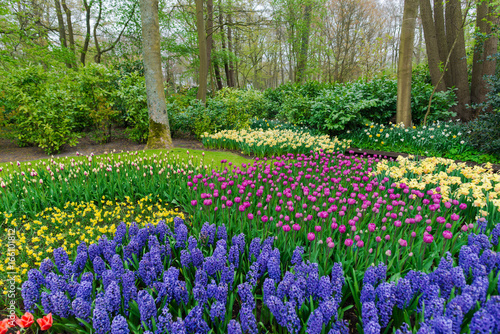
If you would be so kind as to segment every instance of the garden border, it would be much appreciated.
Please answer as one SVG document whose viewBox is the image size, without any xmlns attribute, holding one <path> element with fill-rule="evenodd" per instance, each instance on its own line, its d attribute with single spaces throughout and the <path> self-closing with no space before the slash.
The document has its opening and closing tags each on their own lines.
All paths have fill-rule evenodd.
<svg viewBox="0 0 500 334">
<path fill-rule="evenodd" d="M 355 148 L 351 147 L 347 148 L 345 154 L 348 155 L 352 155 L 362 153 L 366 153 L 367 155 L 384 159 L 392 158 L 397 159 L 398 156 L 409 157 L 407 156 L 412 155 L 415 157 L 421 159 L 432 158 L 434 157 L 423 156 L 419 156 L 415 154 L 400 153 L 396 152 L 377 151 L 369 149 Z M 468 166 L 472 167 L 477 166 L 483 166 L 484 164 L 482 164 L 470 161 L 466 161 L 454 160 L 456 164 L 457 163 L 464 163 Z M 500 164 L 492 164 L 492 169 L 494 173 L 500 173 Z M 354 153 L 350 153 L 351 150 Z M 452 158 L 448 160 L 453 160 Z"/>
</svg>

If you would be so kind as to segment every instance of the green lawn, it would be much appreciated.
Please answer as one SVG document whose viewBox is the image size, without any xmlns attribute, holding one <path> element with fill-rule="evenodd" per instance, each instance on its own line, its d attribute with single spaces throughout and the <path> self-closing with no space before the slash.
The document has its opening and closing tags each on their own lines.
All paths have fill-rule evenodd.
<svg viewBox="0 0 500 334">
<path fill-rule="evenodd" d="M 244 163 L 248 163 L 252 161 L 252 159 L 243 157 L 229 152 L 213 151 L 194 150 L 182 148 L 173 148 L 169 153 L 187 161 L 190 157 L 194 161 L 200 161 L 202 158 L 206 165 L 212 164 L 219 165 L 221 160 L 225 159 L 229 162 L 231 162 L 235 165 L 240 165 Z M 25 171 L 32 165 L 43 163 L 43 161 L 50 161 L 52 158 L 47 158 L 31 161 L 21 162 L 19 166 L 17 166 L 16 162 L 8 163 L 0 163 L 0 169 L 3 169 L 0 173 L 0 178 L 8 173 L 12 171 Z M 74 155 L 70 156 L 53 158 L 56 161 L 65 164 L 69 163 L 73 159 L 76 161 L 85 159 L 85 156 L 79 156 Z M 145 150 L 143 151 L 138 151 L 139 154 L 147 157 L 161 152 L 165 152 L 168 150 Z M 110 154 L 128 154 L 126 153 L 107 153 Z M 104 154 L 99 156 L 105 156 Z"/>
</svg>

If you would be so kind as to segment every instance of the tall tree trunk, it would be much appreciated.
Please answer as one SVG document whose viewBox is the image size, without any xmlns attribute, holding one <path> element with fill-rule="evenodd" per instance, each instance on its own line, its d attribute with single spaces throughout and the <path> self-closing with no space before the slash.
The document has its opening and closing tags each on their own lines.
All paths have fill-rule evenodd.
<svg viewBox="0 0 500 334">
<path fill-rule="evenodd" d="M 54 2 L 58 24 L 59 38 L 61 46 L 65 48 L 67 47 L 65 28 L 62 13 L 61 6 L 59 0 L 54 0 Z"/>
<path fill-rule="evenodd" d="M 223 12 L 221 7 L 219 4 L 219 24 L 221 28 L 221 42 L 224 60 L 224 67 L 226 78 L 227 86 L 232 88 L 232 84 L 230 75 L 228 57 L 229 57 L 225 41 L 225 32 L 224 25 Z"/>
<path fill-rule="evenodd" d="M 85 11 L 86 23 L 86 32 L 84 40 L 84 44 L 81 51 L 80 60 L 83 65 L 85 65 L 86 55 L 87 53 L 90 40 L 90 34 L 91 30 L 90 21 L 91 11 L 91 7 L 87 1 L 88 0 L 83 0 L 84 7 Z"/>
<path fill-rule="evenodd" d="M 311 18 L 312 4 L 310 3 L 305 6 L 304 13 L 304 26 L 301 32 L 301 48 L 299 54 L 297 68 L 297 74 L 296 78 L 297 82 L 302 82 L 305 77 L 305 72 L 307 64 L 309 41 L 311 22 Z"/>
<path fill-rule="evenodd" d="M 93 31 L 94 39 L 96 50 L 96 54 L 94 58 L 95 62 L 99 64 L 101 59 L 101 50 L 98 39 L 97 33 L 97 29 L 100 23 L 100 22 L 102 15 L 102 0 L 98 0 L 99 3 L 99 7 L 98 16 L 94 25 Z"/>
<path fill-rule="evenodd" d="M 195 0 L 196 6 L 196 22 L 198 38 L 199 56 L 199 82 L 197 95 L 197 99 L 201 100 L 204 104 L 206 102 L 207 82 L 208 71 L 207 52 L 207 40 L 206 36 L 204 16 L 203 7 L 203 0 Z"/>
<path fill-rule="evenodd" d="M 163 84 L 163 79 L 161 63 L 160 40 L 158 10 L 158 0 L 140 0 L 140 5 L 142 29 L 142 35 L 144 66 L 149 116 L 149 134 L 147 147 L 155 149 L 161 148 L 166 149 L 172 148 L 172 141 L 170 131 Z"/>
<path fill-rule="evenodd" d="M 450 65 L 451 76 L 453 84 L 457 89 L 456 91 L 457 97 L 457 104 L 454 108 L 459 118 L 463 121 L 468 121 L 472 118 L 472 114 L 467 106 L 471 102 L 469 86 L 464 34 L 463 24 L 460 0 L 447 0 L 445 11 L 446 17 L 446 36 L 449 50 L 453 44 L 456 43 L 455 47 L 451 50 Z"/>
<path fill-rule="evenodd" d="M 213 64 L 214 71 L 217 87 L 218 91 L 219 90 L 223 89 L 223 85 L 222 81 L 221 76 L 219 65 L 219 58 L 217 58 L 217 60 L 212 62 Z M 216 48 L 212 47 L 213 50 L 216 50 L 214 49 Z M 213 39 L 212 42 L 213 44 Z"/>
<path fill-rule="evenodd" d="M 435 87 L 437 84 L 437 91 L 443 91 L 446 89 L 445 84 L 442 80 L 440 80 L 442 73 L 440 69 L 440 61 L 439 50 L 435 27 L 432 17 L 432 12 L 431 5 L 429 0 L 420 0 L 420 10 L 425 41 L 429 69 L 432 83 Z"/>
<path fill-rule="evenodd" d="M 206 38 L 207 60 L 207 68 L 210 73 L 212 73 L 211 69 L 212 63 L 211 55 L 212 51 L 213 43 L 213 0 L 207 0 L 207 23 L 206 32 L 207 36 Z M 213 86 L 213 79 L 211 79 L 212 88 Z"/>
<path fill-rule="evenodd" d="M 228 22 L 228 30 L 227 34 L 228 48 L 229 54 L 230 56 L 228 61 L 229 65 L 229 75 L 231 84 L 231 88 L 236 86 L 235 76 L 234 63 L 232 58 L 233 58 L 234 53 L 232 36 L 232 32 L 231 28 L 232 24 L 232 17 L 230 12 L 227 16 Z"/>
<path fill-rule="evenodd" d="M 396 119 L 397 123 L 403 123 L 405 127 L 411 126 L 412 119 L 411 116 L 411 87 L 412 65 L 412 61 L 414 42 L 415 28 L 418 6 L 418 0 L 405 0 L 404 5 L 404 9 L 403 20 L 401 30 L 401 35 L 398 66 L 397 77 L 398 81 L 397 94 L 397 108 Z"/>
<path fill-rule="evenodd" d="M 77 67 L 76 56 L 76 52 L 75 45 L 73 28 L 72 23 L 72 18 L 71 16 L 72 14 L 69 8 L 67 7 L 66 0 L 62 0 L 61 4 L 66 15 L 66 19 L 67 27 L 68 32 L 69 46 L 73 54 L 73 57 L 72 64 L 75 68 Z"/>
<path fill-rule="evenodd" d="M 488 91 L 488 85 L 485 79 L 485 76 L 495 75 L 496 57 L 493 55 L 497 53 L 498 38 L 495 33 L 492 36 L 492 25 L 496 25 L 499 19 L 491 14 L 492 9 L 485 0 L 477 4 L 476 19 L 476 24 L 477 32 L 475 42 L 472 68 L 471 89 L 471 101 L 475 104 L 480 104 L 485 102 Z"/>
<path fill-rule="evenodd" d="M 448 46 L 446 37 L 444 15 L 444 11 L 443 0 L 434 0 L 434 21 L 439 55 L 440 65 L 445 64 L 448 56 Z M 453 86 L 451 75 L 451 71 L 448 69 L 446 69 L 444 77 L 445 86 L 449 87 Z"/>
<path fill-rule="evenodd" d="M 487 39 L 484 46 L 483 61 L 483 81 L 486 76 L 491 76 L 495 75 L 496 68 L 497 64 L 497 54 L 499 38 L 498 39 L 498 34 L 492 31 L 492 27 L 498 27 L 500 21 L 499 17 L 495 14 L 491 12 L 492 8 L 490 6 L 490 14 L 487 20 L 492 23 L 488 25 L 491 33 L 490 38 Z M 481 91 L 480 100 L 481 102 L 485 102 L 490 89 L 489 85 L 485 84 L 480 86 L 484 89 Z"/>
<path fill-rule="evenodd" d="M 421 22 L 418 26 L 418 31 L 417 48 L 415 57 L 416 63 L 418 66 L 421 62 L 421 58 L 422 40 L 422 25 Z"/>
</svg>

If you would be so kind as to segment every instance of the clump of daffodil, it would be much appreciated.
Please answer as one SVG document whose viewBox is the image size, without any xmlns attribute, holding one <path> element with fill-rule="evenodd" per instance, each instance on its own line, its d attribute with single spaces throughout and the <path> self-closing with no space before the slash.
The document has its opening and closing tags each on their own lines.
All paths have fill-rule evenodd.
<svg viewBox="0 0 500 334">
<path fill-rule="evenodd" d="M 29 269 L 38 267 L 44 259 L 51 256 L 54 249 L 62 246 L 70 256 L 75 255 L 77 246 L 83 241 L 87 244 L 94 243 L 103 235 L 113 237 L 119 223 L 123 221 L 129 225 L 135 221 L 140 228 L 150 223 L 156 225 L 160 220 L 164 220 L 167 224 L 171 224 L 174 217 L 186 218 L 183 212 L 180 212 L 178 208 L 172 208 L 160 199 L 147 196 L 135 203 L 128 197 L 123 201 L 113 201 L 102 199 L 101 203 L 91 202 L 69 202 L 61 209 L 54 207 L 47 208 L 32 218 L 25 216 L 14 218 L 8 214 L 3 224 L 6 229 L 15 230 L 15 270 L 18 274 L 16 278 L 19 282 L 25 279 Z M 0 257 L 0 275 L 12 272 L 6 252 L 1 252 Z M 0 247 L 7 248 L 9 243 L 6 232 L 0 238 Z M 5 294 L 7 288 L 3 283 L 3 293 Z"/>
<path fill-rule="evenodd" d="M 399 156 L 396 162 L 384 161 L 380 161 L 376 166 L 375 173 L 388 176 L 395 182 L 405 183 L 411 188 L 420 190 L 427 189 L 434 187 L 441 187 L 442 202 L 448 202 L 451 198 L 465 200 L 470 203 L 473 207 L 478 208 L 483 216 L 488 215 L 488 212 L 500 212 L 500 174 L 493 171 L 490 163 L 483 166 L 468 166 L 464 163 L 457 163 L 453 160 L 441 158 L 429 158 L 419 161 L 412 161 L 410 157 L 406 158 Z"/>
<path fill-rule="evenodd" d="M 336 137 L 332 139 L 327 135 L 313 135 L 305 131 L 277 129 L 245 129 L 241 130 L 225 130 L 212 134 L 205 133 L 202 137 L 203 146 L 210 148 L 238 150 L 245 154 L 251 155 L 255 155 L 259 157 L 281 155 L 291 153 L 297 154 L 308 153 L 311 151 L 320 151 L 329 152 L 342 151 L 349 147 L 351 141 L 347 140 L 340 140 Z"/>
</svg>

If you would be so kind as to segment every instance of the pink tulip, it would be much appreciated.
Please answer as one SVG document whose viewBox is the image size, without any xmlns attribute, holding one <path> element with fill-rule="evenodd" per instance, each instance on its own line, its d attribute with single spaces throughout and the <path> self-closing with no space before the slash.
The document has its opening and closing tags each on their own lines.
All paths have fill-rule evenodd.
<svg viewBox="0 0 500 334">
<path fill-rule="evenodd" d="M 307 239 L 310 241 L 316 240 L 315 239 L 315 234 L 311 232 L 312 233 L 308 233 L 307 235 Z"/>
<path fill-rule="evenodd" d="M 424 234 L 423 241 L 426 243 L 432 243 L 434 238 L 433 237 L 431 234 Z"/>
<path fill-rule="evenodd" d="M 452 232 L 448 230 L 444 230 L 446 231 L 443 231 L 443 237 L 446 239 L 451 239 L 453 236 Z"/>
<path fill-rule="evenodd" d="M 346 239 L 344 242 L 345 246 L 349 247 L 353 245 L 353 240 L 350 239 Z"/>
</svg>

